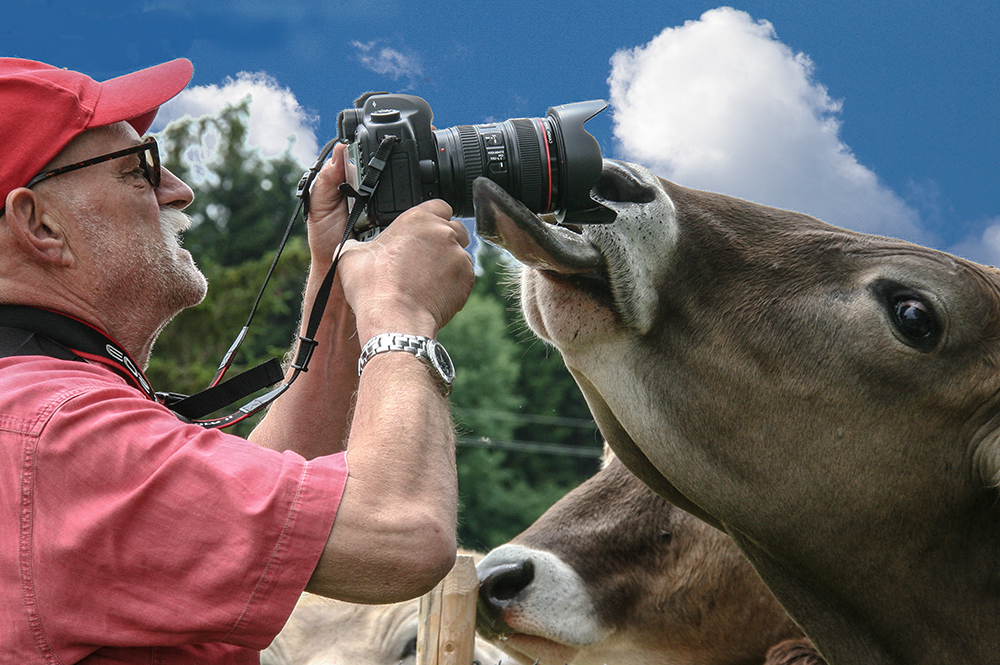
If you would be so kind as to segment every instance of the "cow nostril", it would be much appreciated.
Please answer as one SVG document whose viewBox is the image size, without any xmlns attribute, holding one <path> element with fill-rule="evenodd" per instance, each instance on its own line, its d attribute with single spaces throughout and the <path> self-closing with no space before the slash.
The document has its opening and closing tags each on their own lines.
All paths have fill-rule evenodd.
<svg viewBox="0 0 1000 665">
<path fill-rule="evenodd" d="M 627 203 L 649 203 L 655 200 L 656 192 L 648 185 L 640 180 L 631 172 L 621 168 L 611 168 L 606 166 L 593 189 L 592 194 L 595 199 L 608 202 Z"/>
<path fill-rule="evenodd" d="M 524 590 L 533 581 L 534 573 L 534 565 L 529 559 L 524 561 L 500 565 L 487 571 L 480 584 L 480 594 L 484 601 L 496 603 L 511 600 Z"/>
</svg>

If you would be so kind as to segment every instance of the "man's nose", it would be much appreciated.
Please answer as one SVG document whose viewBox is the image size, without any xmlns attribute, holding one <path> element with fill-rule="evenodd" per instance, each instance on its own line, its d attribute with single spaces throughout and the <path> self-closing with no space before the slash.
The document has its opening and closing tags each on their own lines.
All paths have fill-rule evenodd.
<svg viewBox="0 0 1000 665">
<path fill-rule="evenodd" d="M 191 188 L 184 182 L 165 168 L 161 167 L 161 176 L 160 185 L 155 189 L 159 206 L 168 206 L 173 207 L 179 210 L 186 208 L 194 200 L 194 194 Z"/>
</svg>

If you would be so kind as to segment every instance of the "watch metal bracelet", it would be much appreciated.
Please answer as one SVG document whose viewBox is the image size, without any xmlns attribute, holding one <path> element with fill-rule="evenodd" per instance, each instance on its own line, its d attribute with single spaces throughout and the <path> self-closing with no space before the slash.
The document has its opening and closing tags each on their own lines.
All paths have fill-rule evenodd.
<svg viewBox="0 0 1000 665">
<path fill-rule="evenodd" d="M 448 353 L 440 343 L 433 339 L 424 336 L 401 333 L 382 333 L 371 338 L 363 347 L 359 359 L 358 368 L 359 376 L 371 358 L 378 354 L 393 351 L 402 351 L 410 353 L 427 363 L 432 369 L 444 389 L 445 395 L 449 395 L 454 379 L 454 366 Z"/>
</svg>

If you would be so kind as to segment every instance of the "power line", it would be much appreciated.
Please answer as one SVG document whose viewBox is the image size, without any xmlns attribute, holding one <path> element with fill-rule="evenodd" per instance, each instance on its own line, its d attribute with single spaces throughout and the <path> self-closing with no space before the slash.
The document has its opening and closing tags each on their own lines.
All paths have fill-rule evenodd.
<svg viewBox="0 0 1000 665">
<path fill-rule="evenodd" d="M 479 417 L 486 417 L 504 420 L 513 420 L 526 423 L 566 426 L 591 429 L 595 429 L 596 425 L 593 420 L 587 419 L 514 413 L 470 408 L 453 407 L 452 412 L 456 415 L 465 415 Z"/>
<path fill-rule="evenodd" d="M 580 457 L 600 458 L 603 454 L 603 448 L 579 446 L 572 446 L 512 440 L 496 439 L 485 437 L 472 437 L 460 436 L 455 440 L 458 445 L 463 446 L 510 450 L 546 454 Z"/>
</svg>

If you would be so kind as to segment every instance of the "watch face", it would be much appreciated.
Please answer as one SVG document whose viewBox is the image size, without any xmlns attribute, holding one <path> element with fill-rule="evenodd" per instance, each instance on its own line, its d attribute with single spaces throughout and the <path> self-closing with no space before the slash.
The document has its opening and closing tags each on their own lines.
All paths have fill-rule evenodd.
<svg viewBox="0 0 1000 665">
<path fill-rule="evenodd" d="M 450 358 L 442 345 L 436 343 L 433 347 L 433 352 L 438 365 L 449 379 L 449 381 L 454 374 L 454 369 Z"/>
</svg>

